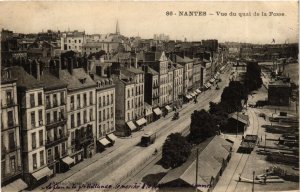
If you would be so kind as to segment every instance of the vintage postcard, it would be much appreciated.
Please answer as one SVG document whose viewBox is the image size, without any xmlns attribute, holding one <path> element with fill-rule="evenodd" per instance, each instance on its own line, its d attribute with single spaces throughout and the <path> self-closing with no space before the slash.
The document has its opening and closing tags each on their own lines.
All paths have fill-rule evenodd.
<svg viewBox="0 0 300 192">
<path fill-rule="evenodd" d="M 87 1 L 0 1 L 1 52 L 1 192 L 31 191 L 54 192 L 68 191 L 131 192 L 147 192 L 162 191 L 167 192 L 188 191 L 209 192 L 290 191 L 299 191 L 299 19 L 299 1 Z"/>
</svg>

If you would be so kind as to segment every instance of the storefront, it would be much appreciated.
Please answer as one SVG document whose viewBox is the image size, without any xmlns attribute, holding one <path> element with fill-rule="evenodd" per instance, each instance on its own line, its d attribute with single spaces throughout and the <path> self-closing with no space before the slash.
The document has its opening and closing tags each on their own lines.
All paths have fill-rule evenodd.
<svg viewBox="0 0 300 192">
<path fill-rule="evenodd" d="M 26 173 L 24 178 L 26 181 L 26 183 L 30 184 L 29 187 L 30 190 L 48 181 L 49 177 L 51 177 L 53 174 L 53 170 L 52 170 L 47 167 L 45 167 L 33 173 L 27 174 Z"/>
<path fill-rule="evenodd" d="M 112 146 L 112 143 L 105 137 L 100 139 L 99 139 L 97 143 L 98 143 L 97 148 L 98 152 L 101 152 L 105 150 L 105 148 Z"/>
<path fill-rule="evenodd" d="M 112 146 L 114 144 L 117 138 L 114 134 L 115 133 L 111 133 L 107 135 L 106 134 L 107 139 L 111 142 Z"/>
<path fill-rule="evenodd" d="M 156 120 L 160 118 L 162 114 L 162 111 L 158 108 L 156 108 L 153 110 L 154 114 L 154 120 Z"/>
<path fill-rule="evenodd" d="M 74 159 L 69 156 L 64 157 L 61 161 L 61 170 L 65 171 L 64 172 L 68 170 L 75 164 Z"/>
<path fill-rule="evenodd" d="M 144 126 L 146 125 L 147 121 L 145 118 L 142 118 L 136 121 L 136 122 L 138 129 L 140 129 Z"/>
<path fill-rule="evenodd" d="M 28 186 L 22 179 L 18 179 L 14 181 L 8 184 L 9 185 L 2 186 L 1 191 L 4 192 L 16 192 L 21 191 L 27 188 Z"/>
<path fill-rule="evenodd" d="M 145 102 L 144 107 L 145 105 L 145 119 L 147 120 L 147 124 L 151 123 L 152 121 L 153 123 L 153 115 L 152 106 Z"/>
<path fill-rule="evenodd" d="M 128 121 L 127 123 L 126 121 L 126 126 L 127 130 L 126 128 L 125 133 L 126 136 L 130 136 L 134 130 L 135 131 L 137 129 L 136 125 L 132 122 L 134 121 Z"/>
</svg>

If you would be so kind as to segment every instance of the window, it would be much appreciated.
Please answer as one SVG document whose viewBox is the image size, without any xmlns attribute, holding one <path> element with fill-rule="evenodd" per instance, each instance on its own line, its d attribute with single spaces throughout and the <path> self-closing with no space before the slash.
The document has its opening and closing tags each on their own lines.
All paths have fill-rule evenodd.
<svg viewBox="0 0 300 192">
<path fill-rule="evenodd" d="M 106 110 L 104 108 L 103 113 L 103 122 L 105 119 L 105 112 Z"/>
<path fill-rule="evenodd" d="M 113 94 L 111 94 L 111 104 L 113 104 L 114 103 Z"/>
<path fill-rule="evenodd" d="M 109 114 L 110 116 L 109 111 L 109 107 L 107 110 L 107 119 L 109 119 Z"/>
<path fill-rule="evenodd" d="M 40 151 L 40 166 L 43 166 L 44 164 L 44 150 Z"/>
<path fill-rule="evenodd" d="M 43 146 L 43 130 L 40 130 L 39 133 L 39 145 L 42 146 Z"/>
<path fill-rule="evenodd" d="M 107 105 L 109 105 L 110 104 L 109 99 L 109 95 L 107 95 L 106 99 L 107 97 Z"/>
<path fill-rule="evenodd" d="M 81 112 L 77 113 L 77 126 L 79 126 L 81 124 L 80 113 Z"/>
<path fill-rule="evenodd" d="M 61 104 L 62 106 L 65 102 L 64 92 L 61 92 L 60 95 Z"/>
<path fill-rule="evenodd" d="M 56 107 L 58 106 L 57 94 L 53 94 L 53 106 Z"/>
<path fill-rule="evenodd" d="M 80 95 L 77 95 L 77 108 L 80 108 L 81 104 L 80 106 Z"/>
<path fill-rule="evenodd" d="M 85 92 L 83 95 L 83 106 L 85 107 L 87 104 L 87 97 Z"/>
<path fill-rule="evenodd" d="M 15 156 L 11 156 L 10 159 L 10 164 L 11 172 L 14 173 L 16 172 L 16 161 Z"/>
<path fill-rule="evenodd" d="M 15 136 L 14 132 L 10 132 L 9 135 L 9 148 L 10 150 L 14 150 L 16 148 L 15 141 Z"/>
<path fill-rule="evenodd" d="M 32 127 L 35 127 L 35 112 L 33 112 L 35 111 L 31 112 L 31 123 Z"/>
<path fill-rule="evenodd" d="M 77 42 L 76 38 L 75 40 L 74 40 L 76 44 Z"/>
<path fill-rule="evenodd" d="M 71 49 L 71 46 L 69 46 L 69 49 Z"/>
<path fill-rule="evenodd" d="M 94 104 L 93 103 L 93 92 L 90 92 L 90 105 Z"/>
<path fill-rule="evenodd" d="M 127 104 L 127 109 L 130 109 L 130 101 L 128 99 Z"/>
<path fill-rule="evenodd" d="M 38 104 L 39 106 L 42 105 L 42 93 L 38 93 Z"/>
<path fill-rule="evenodd" d="M 31 134 L 32 138 L 32 149 L 35 149 L 36 147 L 36 133 L 35 132 Z"/>
<path fill-rule="evenodd" d="M 50 148 L 47 152 L 47 155 L 48 163 L 52 162 L 53 157 L 52 156 L 52 151 Z"/>
<path fill-rule="evenodd" d="M 98 120 L 99 118 L 98 122 L 101 122 L 102 120 L 101 111 L 99 111 L 98 114 Z"/>
<path fill-rule="evenodd" d="M 100 96 L 99 99 L 99 107 L 102 107 L 101 98 Z"/>
<path fill-rule="evenodd" d="M 39 123 L 40 126 L 43 125 L 43 112 L 44 111 L 40 110 L 38 111 Z"/>
<path fill-rule="evenodd" d="M 50 119 L 51 121 L 50 116 L 50 112 L 47 112 L 46 116 L 48 117 L 46 117 L 47 119 L 46 118 L 47 124 L 50 124 Z"/>
<path fill-rule="evenodd" d="M 71 117 L 71 128 L 74 128 L 75 127 L 75 123 L 74 114 L 72 114 Z"/>
<path fill-rule="evenodd" d="M 71 110 L 75 109 L 74 108 L 74 96 L 71 96 L 71 104 L 70 102 L 71 106 Z"/>
<path fill-rule="evenodd" d="M 111 107 L 111 118 L 113 118 L 113 112 L 114 114 L 113 110 L 113 107 Z"/>
<path fill-rule="evenodd" d="M 63 120 L 65 116 L 64 115 L 64 109 L 62 108 L 60 112 L 60 117 L 59 115 L 61 121 L 62 120 Z"/>
<path fill-rule="evenodd" d="M 81 42 L 81 40 L 77 40 L 79 41 L 80 44 Z"/>
<path fill-rule="evenodd" d="M 7 105 L 9 105 L 13 104 L 12 93 L 12 91 L 7 91 L 6 93 Z"/>
<path fill-rule="evenodd" d="M 30 106 L 31 108 L 35 107 L 35 105 L 34 94 L 30 94 Z"/>
<path fill-rule="evenodd" d="M 54 122 L 57 122 L 58 120 L 58 114 L 56 110 L 55 112 L 54 110 L 53 115 Z"/>
<path fill-rule="evenodd" d="M 102 137 L 102 133 L 101 126 L 100 124 L 98 129 L 99 131 L 99 137 Z"/>
<path fill-rule="evenodd" d="M 7 124 L 8 122 L 8 127 L 13 127 L 14 125 L 13 115 L 13 111 L 8 111 L 7 114 L 8 121 Z"/>
<path fill-rule="evenodd" d="M 32 155 L 33 167 L 33 169 L 37 169 L 37 160 L 36 153 Z"/>
<path fill-rule="evenodd" d="M 106 104 L 105 96 L 103 96 L 103 106 L 107 105 Z"/>
<path fill-rule="evenodd" d="M 63 156 L 66 152 L 66 149 L 64 141 L 62 144 L 62 154 Z"/>
<path fill-rule="evenodd" d="M 84 111 L 84 117 L 83 115 L 84 121 L 84 123 L 87 123 L 87 113 L 88 112 Z"/>
<path fill-rule="evenodd" d="M 50 98 L 48 94 L 46 97 L 46 108 L 50 108 L 51 104 L 50 106 Z"/>
<path fill-rule="evenodd" d="M 128 88 L 127 92 L 127 96 L 130 97 L 130 90 Z"/>
<path fill-rule="evenodd" d="M 91 121 L 95 120 L 93 118 L 93 109 L 90 109 L 90 121 Z"/>
</svg>

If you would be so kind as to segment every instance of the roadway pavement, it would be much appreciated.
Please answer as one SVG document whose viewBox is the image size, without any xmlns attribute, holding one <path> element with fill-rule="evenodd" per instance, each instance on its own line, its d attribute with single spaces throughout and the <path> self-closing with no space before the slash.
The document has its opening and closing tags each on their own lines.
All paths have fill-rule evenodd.
<svg viewBox="0 0 300 192">
<path fill-rule="evenodd" d="M 85 191 L 89 191 L 86 186 L 82 185 L 89 183 L 94 185 L 97 187 L 97 191 L 103 191 L 107 188 L 111 189 L 111 186 L 114 187 L 125 180 L 126 178 L 130 178 L 134 173 L 144 167 L 144 164 L 153 158 L 152 152 L 154 152 L 155 148 L 160 149 L 166 138 L 171 132 L 182 132 L 187 129 L 190 123 L 190 118 L 191 114 L 194 110 L 198 110 L 202 108 L 208 109 L 210 101 L 219 101 L 223 88 L 228 85 L 229 78 L 229 71 L 220 75 L 223 81 L 219 83 L 220 90 L 216 90 L 215 87 L 202 93 L 198 97 L 198 101 L 196 104 L 192 102 L 183 106 L 180 110 L 180 118 L 175 121 L 171 120 L 173 112 L 169 114 L 164 118 L 145 126 L 144 131 L 133 133 L 133 136 L 128 138 L 118 138 L 114 146 L 106 149 L 104 152 L 96 154 L 92 158 L 87 159 L 71 168 L 68 172 L 57 175 L 44 184 L 37 188 L 37 190 L 48 191 L 54 191 L 52 183 L 58 183 L 57 187 L 66 191 L 72 191 L 76 190 Z M 138 146 L 140 139 L 140 137 L 144 132 L 149 130 L 157 132 L 157 138 L 155 143 L 145 148 Z M 52 186 L 49 188 L 46 186 Z M 91 191 L 95 189 L 90 189 Z"/>
</svg>

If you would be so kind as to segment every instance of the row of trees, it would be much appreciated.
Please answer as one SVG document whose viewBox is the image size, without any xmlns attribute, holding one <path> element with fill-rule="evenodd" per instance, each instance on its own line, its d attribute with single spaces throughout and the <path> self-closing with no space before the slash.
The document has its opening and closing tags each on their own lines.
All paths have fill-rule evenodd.
<svg viewBox="0 0 300 192">
<path fill-rule="evenodd" d="M 236 81 L 231 81 L 227 87 L 225 87 L 221 96 L 221 101 L 217 103 L 210 102 L 210 107 L 208 112 L 203 109 L 199 111 L 195 110 L 191 116 L 190 133 L 187 138 L 183 136 L 179 133 L 173 133 L 169 135 L 163 145 L 161 162 L 163 166 L 173 168 L 179 166 L 186 161 L 191 153 L 192 145 L 201 143 L 208 138 L 213 136 L 217 134 L 226 125 L 229 113 L 236 111 L 240 111 L 247 102 L 248 97 L 248 93 L 261 87 L 262 83 L 260 75 L 261 72 L 257 62 L 249 62 L 247 66 L 247 71 L 244 84 Z"/>
</svg>

